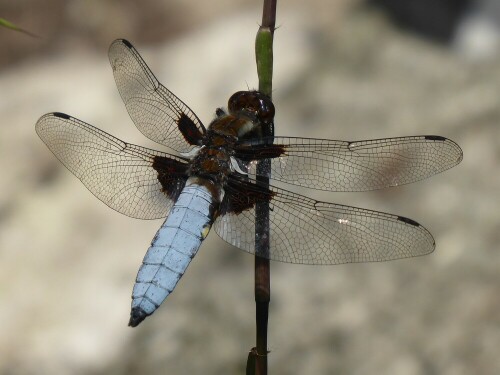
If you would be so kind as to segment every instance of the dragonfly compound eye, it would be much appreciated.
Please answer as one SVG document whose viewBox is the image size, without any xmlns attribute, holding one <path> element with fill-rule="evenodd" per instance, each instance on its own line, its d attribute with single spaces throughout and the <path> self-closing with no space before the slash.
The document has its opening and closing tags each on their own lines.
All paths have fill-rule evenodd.
<svg viewBox="0 0 500 375">
<path fill-rule="evenodd" d="M 232 114 L 246 113 L 254 117 L 264 123 L 269 123 L 273 121 L 275 111 L 274 106 L 270 98 L 266 95 L 257 91 L 239 91 L 231 96 L 228 102 L 228 109 Z"/>
</svg>

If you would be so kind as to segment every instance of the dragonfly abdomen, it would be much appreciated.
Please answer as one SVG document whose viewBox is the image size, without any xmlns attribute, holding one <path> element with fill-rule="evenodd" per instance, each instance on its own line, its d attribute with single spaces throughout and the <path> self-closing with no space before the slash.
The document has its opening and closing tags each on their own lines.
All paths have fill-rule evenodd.
<svg viewBox="0 0 500 375">
<path fill-rule="evenodd" d="M 168 217 L 156 234 L 138 272 L 132 295 L 132 310 L 129 325 L 135 327 L 147 317 L 153 313 L 173 290 L 187 268 L 191 260 L 196 254 L 202 242 L 209 232 L 218 200 L 213 195 L 213 190 L 203 184 L 199 184 L 200 180 L 191 178 L 186 184 L 177 201 L 172 208 Z"/>
</svg>

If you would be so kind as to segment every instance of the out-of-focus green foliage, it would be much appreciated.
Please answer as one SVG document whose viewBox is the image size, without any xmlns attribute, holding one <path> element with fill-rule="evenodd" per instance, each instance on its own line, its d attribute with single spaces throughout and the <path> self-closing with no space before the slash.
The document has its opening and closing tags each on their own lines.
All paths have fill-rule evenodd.
<svg viewBox="0 0 500 375">
<path fill-rule="evenodd" d="M 8 28 L 16 31 L 21 32 L 28 35 L 32 37 L 37 37 L 36 35 L 28 31 L 23 29 L 8 21 L 2 18 L 0 18 L 0 26 Z"/>
</svg>

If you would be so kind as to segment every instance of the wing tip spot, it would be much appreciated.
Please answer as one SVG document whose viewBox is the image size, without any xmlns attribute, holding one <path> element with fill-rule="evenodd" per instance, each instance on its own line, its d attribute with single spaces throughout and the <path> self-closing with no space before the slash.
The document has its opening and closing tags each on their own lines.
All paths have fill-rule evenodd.
<svg viewBox="0 0 500 375">
<path fill-rule="evenodd" d="M 128 40 L 124 39 L 120 39 L 121 42 L 126 46 L 131 49 L 132 48 L 134 47 L 132 45 Z"/>
<path fill-rule="evenodd" d="M 446 141 L 446 138 L 441 136 L 431 135 L 429 135 L 424 137 L 426 138 L 424 139 L 429 140 L 442 141 Z"/>
<path fill-rule="evenodd" d="M 412 225 L 416 227 L 420 227 L 420 224 L 417 222 L 413 220 L 402 216 L 398 216 L 398 220 L 408 224 Z"/>
<path fill-rule="evenodd" d="M 68 115 L 60 112 L 53 112 L 52 114 L 53 116 L 65 119 L 69 119 L 72 117 Z"/>
</svg>

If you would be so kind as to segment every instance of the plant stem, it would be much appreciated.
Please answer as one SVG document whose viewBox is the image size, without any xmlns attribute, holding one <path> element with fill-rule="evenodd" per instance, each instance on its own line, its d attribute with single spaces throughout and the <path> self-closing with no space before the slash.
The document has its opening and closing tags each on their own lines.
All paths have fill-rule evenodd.
<svg viewBox="0 0 500 375">
<path fill-rule="evenodd" d="M 269 202 L 263 202 L 256 205 L 256 228 L 255 285 L 256 317 L 256 347 L 250 352 L 247 364 L 247 374 L 267 375 L 267 356 L 268 352 L 267 343 L 268 316 L 270 296 L 270 270 L 269 253 L 270 249 L 269 222 Z M 264 0 L 262 22 L 257 33 L 255 46 L 257 69 L 259 80 L 259 91 L 271 97 L 272 93 L 273 53 L 273 38 L 275 26 L 277 0 Z M 257 174 L 264 177 L 258 177 L 257 181 L 268 187 L 270 175 L 270 160 L 264 160 L 257 163 Z M 262 136 L 274 136 L 274 125 L 262 130 Z"/>
</svg>

